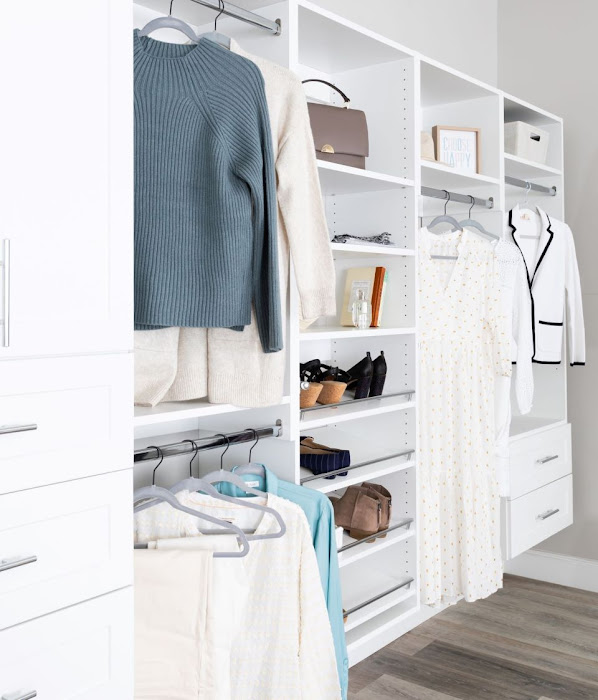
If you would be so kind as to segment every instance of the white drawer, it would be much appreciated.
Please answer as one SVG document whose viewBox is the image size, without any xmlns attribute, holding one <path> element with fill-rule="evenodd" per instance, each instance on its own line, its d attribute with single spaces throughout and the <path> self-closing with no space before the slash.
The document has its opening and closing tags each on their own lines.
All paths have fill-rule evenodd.
<svg viewBox="0 0 598 700">
<path fill-rule="evenodd" d="M 529 549 L 573 523 L 572 475 L 569 475 L 523 496 L 507 502 L 506 512 L 507 516 L 507 547 L 506 558 L 512 558 Z"/>
<path fill-rule="evenodd" d="M 510 479 L 511 487 L 510 498 L 514 499 L 552 482 L 572 472 L 571 447 L 571 426 L 567 424 L 513 441 L 510 447 Z"/>
<path fill-rule="evenodd" d="M 0 496 L 0 630 L 24 621 L 132 584 L 133 579 L 132 564 L 132 470 L 110 474 Z"/>
<path fill-rule="evenodd" d="M 115 355 L 45 359 L 0 362 L 0 494 L 131 467 L 132 437 L 132 355 Z M 18 432 L 19 428 L 34 425 L 35 429 Z"/>
<path fill-rule="evenodd" d="M 35 691 L 39 700 L 133 700 L 133 602 L 132 587 L 125 589 L 0 632 L 0 697 L 24 694 Z"/>
</svg>

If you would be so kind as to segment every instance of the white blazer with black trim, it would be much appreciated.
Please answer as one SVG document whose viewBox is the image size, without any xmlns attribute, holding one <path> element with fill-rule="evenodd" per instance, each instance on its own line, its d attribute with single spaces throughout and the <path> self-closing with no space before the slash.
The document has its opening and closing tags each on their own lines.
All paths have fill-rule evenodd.
<svg viewBox="0 0 598 700">
<path fill-rule="evenodd" d="M 572 232 L 568 225 L 549 216 L 538 207 L 536 213 L 529 210 L 520 210 L 517 205 L 509 214 L 509 223 L 513 241 L 521 250 L 526 266 L 528 283 L 532 299 L 532 320 L 534 340 L 534 351 L 533 362 L 545 364 L 560 364 L 562 355 L 565 302 L 567 307 L 567 324 L 570 365 L 585 365 L 585 334 L 580 280 Z"/>
</svg>

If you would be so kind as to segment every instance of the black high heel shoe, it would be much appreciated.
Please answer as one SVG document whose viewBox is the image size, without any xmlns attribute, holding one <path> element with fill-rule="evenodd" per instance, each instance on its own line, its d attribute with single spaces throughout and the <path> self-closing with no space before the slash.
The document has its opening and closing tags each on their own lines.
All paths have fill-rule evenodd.
<svg viewBox="0 0 598 700">
<path fill-rule="evenodd" d="M 370 352 L 367 352 L 366 357 L 349 369 L 347 373 L 350 378 L 347 382 L 347 391 L 355 391 L 355 399 L 367 398 L 370 388 L 374 371 L 374 364 L 372 360 Z"/>
<path fill-rule="evenodd" d="M 387 364 L 384 355 L 384 351 L 381 351 L 380 356 L 375 359 L 373 363 L 373 375 L 370 387 L 369 394 L 370 397 L 381 396 L 383 392 L 387 371 Z"/>
</svg>

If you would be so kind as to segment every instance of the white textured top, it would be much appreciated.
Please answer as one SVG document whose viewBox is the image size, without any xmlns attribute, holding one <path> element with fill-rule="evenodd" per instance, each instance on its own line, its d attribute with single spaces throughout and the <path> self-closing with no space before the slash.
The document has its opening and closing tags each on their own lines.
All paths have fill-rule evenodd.
<svg viewBox="0 0 598 700">
<path fill-rule="evenodd" d="M 512 329 L 512 360 L 516 362 L 515 387 L 519 410 L 523 414 L 529 413 L 532 406 L 534 386 L 532 359 L 534 353 L 533 340 L 533 327 L 531 313 L 531 295 L 529 290 L 523 257 L 515 244 L 501 239 L 495 244 L 495 252 L 499 273 L 503 311 Z"/>
<path fill-rule="evenodd" d="M 249 590 L 248 599 L 239 633 L 233 644 L 231 663 L 232 693 L 233 700 L 339 700 L 341 696 L 332 635 L 308 524 L 304 513 L 298 506 L 273 494 L 268 494 L 267 499 L 253 499 L 254 503 L 267 504 L 283 517 L 287 530 L 283 538 L 250 542 L 250 552 L 237 563 L 245 568 Z M 189 536 L 214 527 L 209 523 L 173 509 L 167 504 L 160 504 L 135 515 L 135 541 L 147 541 L 162 537 Z M 279 527 L 273 516 L 246 507 L 242 504 L 230 504 L 202 494 L 181 491 L 177 496 L 181 503 L 218 517 L 230 520 L 243 529 L 256 527 L 256 535 L 276 532 Z M 232 584 L 229 596 L 236 595 Z"/>
</svg>

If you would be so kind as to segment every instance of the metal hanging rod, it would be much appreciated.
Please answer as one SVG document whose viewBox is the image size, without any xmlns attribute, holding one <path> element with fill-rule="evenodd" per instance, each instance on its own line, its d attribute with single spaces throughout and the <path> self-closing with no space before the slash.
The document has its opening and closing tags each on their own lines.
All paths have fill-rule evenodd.
<svg viewBox="0 0 598 700">
<path fill-rule="evenodd" d="M 300 483 L 301 485 L 307 482 L 326 477 L 334 476 L 348 472 L 360 468 L 374 464 L 380 464 L 389 460 L 407 456 L 407 462 L 415 452 L 414 448 L 407 450 L 398 452 L 379 457 L 366 461 L 350 465 L 350 466 L 331 471 L 321 474 L 308 476 L 300 479 Z"/>
<path fill-rule="evenodd" d="M 346 400 L 331 404 L 320 404 L 310 407 L 301 409 L 301 419 L 303 419 L 303 415 L 306 413 L 319 410 L 335 408 L 339 406 L 354 405 L 361 402 L 365 402 L 396 397 L 407 397 L 407 402 L 411 400 L 416 390 L 408 390 L 399 392 L 372 397 L 367 397 L 360 399 L 346 399 Z"/>
<path fill-rule="evenodd" d="M 435 198 L 445 200 L 449 200 L 452 202 L 458 202 L 467 204 L 471 206 L 472 204 L 478 206 L 490 209 L 494 208 L 494 201 L 493 197 L 486 199 L 479 198 L 464 194 L 449 192 L 445 190 L 423 186 L 421 188 L 421 195 L 425 197 Z"/>
<path fill-rule="evenodd" d="M 276 425 L 254 429 L 250 428 L 245 430 L 227 434 L 223 437 L 224 433 L 195 439 L 193 441 L 197 446 L 198 452 L 227 446 L 255 441 L 257 438 L 278 437 L 282 436 L 282 421 L 278 420 Z M 150 461 L 162 457 L 170 457 L 179 455 L 195 453 L 196 449 L 189 440 L 165 445 L 161 445 L 158 449 L 152 446 L 134 451 L 134 462 Z"/>
<path fill-rule="evenodd" d="M 228 2 L 224 2 L 220 5 L 218 0 L 191 0 L 195 3 L 239 20 L 249 24 L 266 30 L 276 36 L 281 35 L 281 20 L 273 21 L 240 7 Z"/>
<path fill-rule="evenodd" d="M 389 589 L 349 609 L 344 612 L 344 618 L 383 598 L 405 587 L 409 587 L 414 582 L 414 578 L 410 578 L 401 583 L 396 585 Z"/>
<path fill-rule="evenodd" d="M 546 186 L 510 176 L 505 176 L 505 183 L 517 187 L 542 193 L 551 196 L 556 196 L 557 192 L 557 186 Z"/>
</svg>

